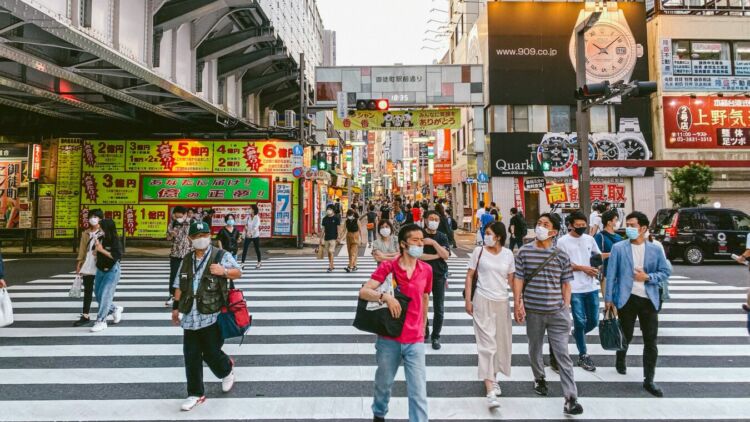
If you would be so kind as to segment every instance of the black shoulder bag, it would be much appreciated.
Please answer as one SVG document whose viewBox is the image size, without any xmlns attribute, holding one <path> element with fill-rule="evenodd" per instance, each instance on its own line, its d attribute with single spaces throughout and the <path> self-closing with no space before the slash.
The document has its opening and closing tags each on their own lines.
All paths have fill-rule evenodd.
<svg viewBox="0 0 750 422">
<path fill-rule="evenodd" d="M 477 260 L 477 264 L 472 278 L 471 291 L 471 300 L 473 301 L 475 294 L 478 282 L 478 273 L 479 265 L 484 248 L 483 246 L 480 251 L 480 253 Z M 466 295 L 465 288 L 462 292 L 462 296 L 465 300 Z"/>
<path fill-rule="evenodd" d="M 388 307 L 384 307 L 376 310 L 367 310 L 367 305 L 368 301 L 359 298 L 353 326 L 360 330 L 382 336 L 395 338 L 400 336 L 402 332 L 409 304 L 411 300 L 408 296 L 404 295 L 397 286 L 394 290 L 394 297 L 399 301 L 401 308 L 401 313 L 398 318 L 393 318 Z M 393 277 L 395 281 L 395 271 Z"/>
<path fill-rule="evenodd" d="M 555 248 L 550 256 L 547 257 L 528 277 L 524 276 L 524 284 L 522 290 L 522 295 L 524 295 L 527 286 L 531 279 L 532 279 L 553 259 L 559 254 L 559 249 Z"/>
</svg>

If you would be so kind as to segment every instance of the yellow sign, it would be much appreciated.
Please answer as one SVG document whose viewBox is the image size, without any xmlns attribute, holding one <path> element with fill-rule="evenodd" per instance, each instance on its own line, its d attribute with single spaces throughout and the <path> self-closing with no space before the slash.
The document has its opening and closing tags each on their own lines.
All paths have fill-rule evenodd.
<svg viewBox="0 0 750 422">
<path fill-rule="evenodd" d="M 80 225 L 82 229 L 88 229 L 89 226 L 88 221 L 88 215 L 91 210 L 98 209 L 102 210 L 105 218 L 113 220 L 118 230 L 118 235 L 122 236 L 123 220 L 123 205 L 111 205 L 89 204 L 81 205 L 80 214 Z"/>
<path fill-rule="evenodd" d="M 339 144 L 339 139 L 337 138 L 327 138 L 327 146 L 332 147 L 337 147 Z"/>
<path fill-rule="evenodd" d="M 191 140 L 176 140 L 168 141 L 127 141 L 126 152 L 126 171 L 164 172 L 212 172 L 212 144 Z"/>
<path fill-rule="evenodd" d="M 144 238 L 163 238 L 166 234 L 168 223 L 168 205 L 127 205 L 124 207 L 123 226 L 126 236 Z"/>
<path fill-rule="evenodd" d="M 139 176 L 136 174 L 121 172 L 106 172 L 88 173 L 83 174 L 82 183 L 82 201 L 87 203 L 102 204 L 121 204 L 138 203 L 140 189 Z"/>
<path fill-rule="evenodd" d="M 84 171 L 125 171 L 125 141 L 87 141 L 83 142 L 83 149 L 82 154 Z"/>
<path fill-rule="evenodd" d="M 556 184 L 550 184 L 545 187 L 546 194 L 548 204 L 554 204 L 568 201 L 566 186 L 565 184 Z"/>
<path fill-rule="evenodd" d="M 430 109 L 426 110 L 357 111 L 343 119 L 339 119 L 338 115 L 334 113 L 334 129 L 339 130 L 400 131 L 420 131 L 450 129 L 460 129 L 461 125 L 460 109 Z"/>
<path fill-rule="evenodd" d="M 213 151 L 213 172 L 218 173 L 236 173 L 289 174 L 293 171 L 292 160 L 292 149 L 298 142 L 294 142 L 275 140 L 267 141 L 242 141 L 214 142 Z"/>
</svg>

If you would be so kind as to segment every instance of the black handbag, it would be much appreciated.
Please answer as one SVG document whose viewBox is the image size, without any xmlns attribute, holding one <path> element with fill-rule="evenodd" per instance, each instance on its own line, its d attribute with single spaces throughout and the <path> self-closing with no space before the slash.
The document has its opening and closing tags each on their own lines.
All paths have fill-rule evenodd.
<svg viewBox="0 0 750 422">
<path fill-rule="evenodd" d="M 604 317 L 599 323 L 599 336 L 601 345 L 603 349 L 613 351 L 625 351 L 628 345 L 621 326 L 619 319 L 606 310 L 604 313 Z"/>
<path fill-rule="evenodd" d="M 480 253 L 478 257 L 476 267 L 472 278 L 471 291 L 471 300 L 473 301 L 477 287 L 478 281 L 478 274 L 479 262 L 480 262 L 484 247 L 482 247 L 480 251 Z M 462 296 L 465 300 L 466 294 L 465 287 L 462 291 Z"/>
<path fill-rule="evenodd" d="M 378 335 L 395 338 L 400 336 L 402 332 L 409 304 L 411 299 L 402 293 L 398 287 L 394 290 L 394 296 L 399 302 L 401 306 L 401 312 L 398 318 L 393 318 L 387 306 L 376 310 L 367 310 L 368 301 L 360 298 L 358 304 L 353 326 L 359 330 Z"/>
</svg>

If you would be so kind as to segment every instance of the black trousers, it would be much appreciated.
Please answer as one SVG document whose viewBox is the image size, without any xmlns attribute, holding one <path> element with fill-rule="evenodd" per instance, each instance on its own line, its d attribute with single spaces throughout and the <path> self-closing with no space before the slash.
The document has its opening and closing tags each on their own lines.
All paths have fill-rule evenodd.
<svg viewBox="0 0 750 422">
<path fill-rule="evenodd" d="M 85 315 L 89 314 L 91 306 L 93 296 L 95 275 L 83 275 L 82 278 L 83 279 L 84 295 L 83 308 L 82 313 Z"/>
<path fill-rule="evenodd" d="M 432 303 L 433 307 L 433 318 L 431 339 L 439 339 L 442 329 L 444 318 L 444 306 L 446 286 L 446 278 L 444 277 L 433 279 L 432 293 L 433 301 Z"/>
<path fill-rule="evenodd" d="M 245 238 L 243 248 L 242 260 L 240 261 L 243 263 L 245 262 L 250 243 L 253 243 L 257 258 L 257 262 L 261 262 L 261 252 L 259 244 L 260 238 L 256 237 L 257 238 Z"/>
<path fill-rule="evenodd" d="M 170 297 L 174 297 L 175 289 L 173 286 L 173 283 L 177 275 L 180 265 L 184 258 L 170 257 L 170 270 L 169 287 L 169 291 Z"/>
<path fill-rule="evenodd" d="M 216 323 L 205 328 L 197 330 L 184 330 L 183 349 L 187 383 L 187 390 L 188 396 L 204 396 L 203 373 L 203 362 L 205 362 L 216 377 L 221 379 L 229 375 L 232 370 L 232 364 L 229 357 L 222 350 L 224 342 L 219 327 Z"/>
<path fill-rule="evenodd" d="M 636 317 L 638 319 L 642 333 L 644 345 L 643 359 L 644 377 L 644 381 L 651 382 L 654 378 L 658 355 L 657 341 L 658 327 L 658 313 L 650 299 L 640 297 L 635 295 L 631 295 L 628 301 L 622 308 L 618 309 L 618 314 L 626 340 L 630 345 L 633 335 Z M 624 363 L 627 354 L 627 350 L 617 352 L 617 361 Z"/>
</svg>

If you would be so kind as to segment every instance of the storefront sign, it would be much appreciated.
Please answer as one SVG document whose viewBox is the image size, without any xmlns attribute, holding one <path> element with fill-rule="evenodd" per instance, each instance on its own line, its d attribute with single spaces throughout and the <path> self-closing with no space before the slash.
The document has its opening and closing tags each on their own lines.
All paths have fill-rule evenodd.
<svg viewBox="0 0 750 422">
<path fill-rule="evenodd" d="M 684 96 L 664 96 L 663 101 L 663 106 L 666 148 L 704 148 L 717 149 L 750 148 L 750 99 L 744 98 L 728 98 L 704 96 L 695 98 Z"/>
<path fill-rule="evenodd" d="M 71 238 L 74 234 L 74 230 L 78 225 L 78 215 L 81 187 L 81 171 L 82 149 L 81 142 L 77 140 L 61 139 L 58 143 L 57 164 L 57 183 L 55 195 L 55 202 L 54 225 L 55 238 Z"/>
<path fill-rule="evenodd" d="M 18 195 L 18 188 L 20 187 L 22 179 L 22 161 L 0 161 L 0 228 L 19 228 L 19 217 L 20 205 Z"/>
<path fill-rule="evenodd" d="M 528 178 L 523 181 L 524 185 L 523 185 L 525 190 L 544 190 L 546 186 L 546 179 L 539 177 L 534 178 Z"/>
<path fill-rule="evenodd" d="M 590 198 L 591 202 L 606 202 L 613 208 L 624 208 L 627 199 L 625 181 L 619 178 L 599 178 L 591 181 L 590 188 Z M 569 179 L 557 179 L 545 188 L 548 204 L 554 204 L 562 208 L 576 209 L 580 207 L 579 200 L 579 188 Z"/>
<path fill-rule="evenodd" d="M 125 162 L 126 156 L 125 149 L 126 141 L 106 141 L 102 140 L 96 141 L 87 141 L 83 142 L 83 171 L 99 171 L 116 172 L 125 170 Z"/>
<path fill-rule="evenodd" d="M 121 236 L 123 227 L 124 207 L 123 205 L 113 205 L 91 204 L 81 205 L 79 216 L 79 227 L 84 230 L 89 229 L 89 214 L 91 210 L 100 209 L 104 213 L 104 218 L 113 220 L 118 230 L 118 235 Z"/>
<path fill-rule="evenodd" d="M 270 199 L 270 177 L 213 176 L 169 177 L 157 175 L 141 175 L 142 201 L 153 202 L 196 201 L 206 200 L 218 202 L 224 202 L 266 200 Z"/>
<path fill-rule="evenodd" d="M 409 130 L 420 131 L 425 131 L 447 129 L 459 129 L 461 125 L 461 115 L 459 109 L 429 109 L 431 110 L 377 111 L 357 111 L 343 119 L 334 116 L 334 129 L 339 130 L 397 131 Z"/>
<path fill-rule="evenodd" d="M 94 173 L 84 172 L 82 179 L 82 201 L 86 203 L 107 204 L 132 204 L 138 202 L 139 184 L 139 178 L 137 174 L 121 172 Z"/>
<path fill-rule="evenodd" d="M 682 60 L 674 59 L 673 42 L 672 38 L 662 38 L 660 45 L 662 82 L 661 87 L 663 91 L 725 91 L 744 92 L 750 90 L 750 77 L 736 75 L 748 75 L 746 61 L 735 61 L 735 76 L 731 76 L 731 62 L 726 60 Z M 693 48 L 697 45 L 702 43 L 694 43 Z"/>
<path fill-rule="evenodd" d="M 271 238 L 273 213 L 272 212 L 272 204 L 269 202 L 261 202 L 257 204 L 259 210 L 260 226 L 259 230 L 261 238 Z"/>
<path fill-rule="evenodd" d="M 126 236 L 145 238 L 163 238 L 167 230 L 169 220 L 168 205 L 125 205 L 124 210 L 123 225 Z"/>
<path fill-rule="evenodd" d="M 211 172 L 213 164 L 212 159 L 212 148 L 210 143 L 191 140 L 178 140 L 168 141 L 127 141 L 126 171 L 162 172 Z"/>
<path fill-rule="evenodd" d="M 42 145 L 38 144 L 34 144 L 32 148 L 32 152 L 31 175 L 31 179 L 37 180 L 41 177 L 42 154 Z"/>
<path fill-rule="evenodd" d="M 274 199 L 275 205 L 273 233 L 275 235 L 287 236 L 292 234 L 292 192 L 293 184 L 289 183 L 283 183 L 277 182 L 275 185 L 275 190 Z"/>
<path fill-rule="evenodd" d="M 568 201 L 568 197 L 567 192 L 566 185 L 562 184 L 552 184 L 545 187 L 545 191 L 548 203 L 552 205 L 553 204 L 563 203 Z"/>
<path fill-rule="evenodd" d="M 38 188 L 38 204 L 37 217 L 53 217 L 54 213 L 55 193 L 55 184 L 40 184 Z"/>
<path fill-rule="evenodd" d="M 213 169 L 215 173 L 241 173 L 284 174 L 291 173 L 292 168 L 293 147 L 299 144 L 293 142 L 274 140 L 267 141 L 244 141 L 214 142 L 213 149 Z"/>
</svg>

